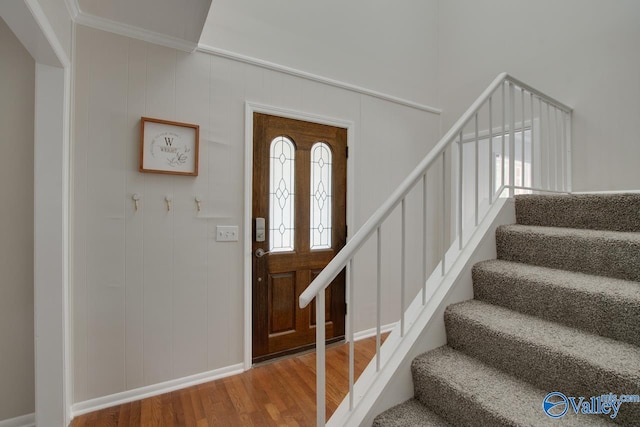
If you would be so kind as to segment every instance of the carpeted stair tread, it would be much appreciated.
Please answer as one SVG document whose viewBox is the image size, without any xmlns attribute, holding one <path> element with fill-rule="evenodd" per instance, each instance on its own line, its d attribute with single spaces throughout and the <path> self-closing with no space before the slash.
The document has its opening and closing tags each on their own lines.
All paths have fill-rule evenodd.
<svg viewBox="0 0 640 427">
<path fill-rule="evenodd" d="M 448 345 L 454 348 L 545 390 L 560 391 L 576 396 L 591 396 L 613 392 L 619 394 L 640 394 L 640 347 L 582 331 L 477 300 L 470 300 L 447 307 L 445 317 Z M 620 410 L 619 420 L 640 419 L 640 405 L 628 405 Z"/>
<path fill-rule="evenodd" d="M 412 364 L 416 398 L 452 425 L 461 426 L 604 426 L 612 425 L 606 418 L 569 414 L 558 420 L 551 419 L 542 411 L 542 402 L 547 393 L 502 371 L 498 370 L 460 352 L 445 346 L 416 357 Z"/>
<path fill-rule="evenodd" d="M 499 226 L 496 232 L 496 242 L 498 258 L 503 260 L 512 261 L 553 268 L 636 281 L 640 281 L 640 233 L 574 229 L 570 228 L 530 226 L 516 224 Z"/>
<path fill-rule="evenodd" d="M 515 197 L 515 204 L 517 223 L 525 225 L 545 226 L 622 231 L 640 232 L 640 194 L 623 193 L 615 194 L 553 195 L 519 195 Z"/>
<path fill-rule="evenodd" d="M 393 407 L 382 413 L 375 418 L 372 427 L 451 427 L 451 424 L 447 423 L 440 417 L 428 409 L 416 399 L 411 399 Z"/>
<path fill-rule="evenodd" d="M 491 260 L 478 263 L 473 268 L 473 284 L 475 298 L 479 300 L 581 329 L 593 333 L 640 346 L 640 283 L 637 282 L 542 267 L 502 260 Z"/>
<path fill-rule="evenodd" d="M 415 358 L 411 367 L 414 385 L 414 399 L 392 408 L 376 419 L 376 426 L 434 425 L 478 426 L 632 425 L 640 427 L 640 403 L 622 403 L 614 420 L 607 415 L 576 415 L 570 406 L 566 415 L 559 419 L 548 418 L 542 406 L 545 395 L 555 391 L 577 399 L 610 394 L 640 395 L 640 193 L 592 195 L 520 195 L 515 198 L 516 224 L 499 226 L 496 231 L 497 260 L 479 262 L 472 269 L 474 299 L 448 306 L 444 311 L 447 345 Z"/>
<path fill-rule="evenodd" d="M 477 300 L 470 300 L 451 305 L 446 309 L 445 317 L 448 333 L 451 321 L 463 321 L 466 326 L 488 330 L 494 335 L 504 336 L 510 340 L 524 342 L 536 347 L 541 347 L 548 351 L 559 353 L 571 358 L 580 359 L 583 364 L 601 368 L 615 374 L 633 379 L 640 386 L 640 347 L 592 334 L 569 327 Z"/>
</svg>

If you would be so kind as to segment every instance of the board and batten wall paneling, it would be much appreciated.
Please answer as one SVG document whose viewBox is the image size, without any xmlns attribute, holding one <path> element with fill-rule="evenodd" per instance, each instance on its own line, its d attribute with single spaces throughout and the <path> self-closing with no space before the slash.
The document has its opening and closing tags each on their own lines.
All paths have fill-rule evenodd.
<svg viewBox="0 0 640 427">
<path fill-rule="evenodd" d="M 96 35 L 96 43 L 101 47 L 92 51 L 90 75 L 95 76 L 99 74 L 100 78 L 92 78 L 89 90 L 89 113 L 88 128 L 90 139 L 90 148 L 87 152 L 87 188 L 86 225 L 87 241 L 99 243 L 86 245 L 87 281 L 87 327 L 90 332 L 87 337 L 88 385 L 101 384 L 90 391 L 110 394 L 116 392 L 124 387 L 125 348 L 122 344 L 125 334 L 125 227 L 125 199 L 121 196 L 125 189 L 124 161 L 125 157 L 126 127 L 127 71 L 126 39 L 110 37 L 102 33 Z"/>
<path fill-rule="evenodd" d="M 203 179 L 174 179 L 173 195 L 174 205 L 174 245 L 173 264 L 174 274 L 172 286 L 174 290 L 181 290 L 173 294 L 173 330 L 172 343 L 175 360 L 180 362 L 174 364 L 173 376 L 182 377 L 207 370 L 207 340 L 202 338 L 207 336 L 208 313 L 207 306 L 208 226 L 206 220 L 198 219 L 195 198 L 208 199 L 207 184 L 208 167 L 200 172 Z M 179 121 L 198 123 L 204 128 L 208 128 L 210 95 L 208 90 L 202 90 L 208 88 L 210 61 L 206 56 L 192 55 L 182 52 L 177 52 L 176 64 L 175 103 L 176 112 L 174 117 Z M 202 143 L 200 147 L 200 154 L 204 158 L 208 158 L 208 144 Z"/>
<path fill-rule="evenodd" d="M 151 384 L 171 379 L 174 365 L 173 342 L 173 282 L 175 278 L 174 259 L 174 235 L 175 203 L 170 211 L 166 208 L 165 196 L 173 197 L 175 180 L 173 176 L 150 176 L 145 176 L 144 190 L 139 192 L 142 196 L 143 257 L 141 267 L 144 275 L 143 292 L 143 327 L 141 339 L 143 343 L 143 380 L 145 384 Z M 135 115 L 162 118 L 175 117 L 175 85 L 176 51 L 163 47 L 148 45 L 146 51 L 145 86 L 145 111 Z"/>
<path fill-rule="evenodd" d="M 34 127 L 35 61 L 1 18 L 0 20 L 0 120 L 2 132 L 0 164 L 0 178 L 3 182 L 2 195 L 4 202 L 0 208 L 0 271 L 2 275 L 0 282 L 0 380 L 0 421 L 34 413 L 35 408 L 34 373 L 34 272 L 33 244 L 34 232 Z"/>
<path fill-rule="evenodd" d="M 126 389 L 134 389 L 145 385 L 143 364 L 144 350 L 143 332 L 144 272 L 143 266 L 144 254 L 144 224 L 145 200 L 140 200 L 139 209 L 136 213 L 132 198 L 133 194 L 143 195 L 145 175 L 138 172 L 138 151 L 140 111 L 145 111 L 146 95 L 146 87 L 147 51 L 145 43 L 129 39 L 128 49 L 127 114 L 126 160 L 123 168 L 126 179 L 126 189 L 122 197 L 125 202 L 125 235 L 126 243 L 125 276 L 126 280 L 125 291 L 125 316 L 126 316 L 124 345 L 125 349 L 125 379 Z"/>
<path fill-rule="evenodd" d="M 353 152 L 357 159 L 351 173 L 355 187 L 352 231 L 358 228 L 437 141 L 439 116 L 334 87 L 204 53 L 189 54 L 80 26 L 77 30 L 73 167 L 74 223 L 73 286 L 74 403 L 243 363 L 244 297 L 243 242 L 216 242 L 214 233 L 218 225 L 239 225 L 239 235 L 243 237 L 244 199 L 245 102 L 249 101 L 354 122 Z M 138 173 L 139 118 L 143 116 L 200 124 L 200 158 L 198 178 Z M 364 314 L 357 318 L 357 330 L 375 327 L 375 301 L 364 300 L 361 304 Z M 366 271 L 375 270 L 372 258 L 358 266 L 364 272 L 356 284 L 357 294 L 370 294 Z M 396 285 L 397 266 L 385 266 L 391 287 Z M 398 247 L 399 237 L 390 234 L 388 248 Z M 133 194 L 141 195 L 138 212 L 134 211 Z M 384 318 L 391 318 L 397 307 L 388 307 Z M 171 211 L 166 210 L 165 195 L 172 198 Z M 195 196 L 203 200 L 198 213 Z M 411 206 L 421 206 L 420 198 Z M 399 293 L 390 288 L 389 296 Z"/>
</svg>

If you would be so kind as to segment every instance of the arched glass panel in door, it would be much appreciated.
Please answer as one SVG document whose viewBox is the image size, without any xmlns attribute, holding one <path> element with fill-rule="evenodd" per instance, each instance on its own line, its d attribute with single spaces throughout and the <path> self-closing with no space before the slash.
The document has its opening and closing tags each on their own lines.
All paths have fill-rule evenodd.
<svg viewBox="0 0 640 427">
<path fill-rule="evenodd" d="M 311 161 L 310 222 L 310 249 L 314 250 L 323 249 L 327 249 L 332 248 L 332 153 L 330 148 L 326 143 L 318 142 L 312 146 L 311 153 Z"/>
<path fill-rule="evenodd" d="M 274 252 L 294 251 L 295 189 L 295 147 L 292 141 L 284 136 L 277 136 L 270 144 L 270 172 L 269 195 L 270 222 L 269 227 L 269 251 Z"/>
</svg>

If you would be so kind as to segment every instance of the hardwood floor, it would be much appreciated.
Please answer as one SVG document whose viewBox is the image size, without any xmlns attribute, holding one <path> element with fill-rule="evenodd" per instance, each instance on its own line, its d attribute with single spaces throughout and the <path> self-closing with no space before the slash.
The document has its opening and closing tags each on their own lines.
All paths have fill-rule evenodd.
<svg viewBox="0 0 640 427">
<path fill-rule="evenodd" d="M 77 417 L 72 422 L 72 427 L 115 426 L 195 426 L 199 427 L 218 426 L 315 426 L 315 352 L 298 356 L 266 363 L 241 374 L 192 387 L 98 411 Z M 326 359 L 327 383 L 327 420 L 348 393 L 348 344 L 341 344 L 327 349 Z M 375 337 L 355 342 L 355 374 L 357 378 L 375 355 Z"/>
</svg>

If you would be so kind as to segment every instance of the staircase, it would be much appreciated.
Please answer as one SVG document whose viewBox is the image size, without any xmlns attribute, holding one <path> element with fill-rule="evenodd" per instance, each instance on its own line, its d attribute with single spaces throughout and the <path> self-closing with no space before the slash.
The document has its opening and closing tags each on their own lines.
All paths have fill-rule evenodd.
<svg viewBox="0 0 640 427">
<path fill-rule="evenodd" d="M 559 414 L 564 407 L 568 408 L 566 415 L 554 420 L 543 412 L 543 401 L 548 393 L 556 391 L 575 398 L 613 394 L 639 395 L 640 388 L 640 194 L 618 194 L 614 195 L 533 195 L 515 196 L 517 224 L 498 227 L 496 238 L 498 259 L 477 263 L 473 269 L 474 299 L 449 306 L 445 313 L 447 345 L 419 356 L 411 363 L 415 398 L 381 413 L 374 421 L 374 426 L 467 426 L 568 425 L 582 426 L 615 424 L 640 426 L 640 403 L 622 403 L 615 418 L 605 415 L 575 415 L 571 403 L 553 408 L 551 414 Z"/>
</svg>

